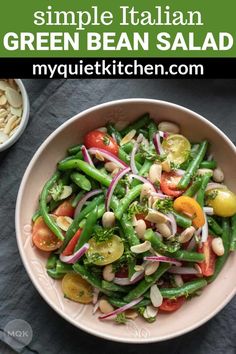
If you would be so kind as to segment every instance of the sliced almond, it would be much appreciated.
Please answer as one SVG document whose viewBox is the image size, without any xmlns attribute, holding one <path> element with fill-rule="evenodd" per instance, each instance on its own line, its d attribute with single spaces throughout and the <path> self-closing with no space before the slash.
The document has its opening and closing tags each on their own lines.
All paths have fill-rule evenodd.
<svg viewBox="0 0 236 354">
<path fill-rule="evenodd" d="M 6 81 L 2 80 L 0 80 L 0 90 L 4 91 L 8 88 L 10 87 L 8 83 Z"/>
<path fill-rule="evenodd" d="M 21 121 L 21 117 L 17 117 L 19 118 L 16 120 L 15 121 L 11 126 L 11 131 L 15 129 L 20 123 Z"/>
<path fill-rule="evenodd" d="M 166 215 L 156 210 L 150 209 L 149 210 L 147 216 L 146 215 L 145 220 L 155 223 L 165 223 L 169 220 L 168 219 Z"/>
<path fill-rule="evenodd" d="M 132 130 L 127 134 L 124 136 L 120 142 L 120 146 L 121 146 L 129 142 L 133 139 L 136 134 L 136 130 L 134 129 Z"/>
<path fill-rule="evenodd" d="M 10 111 L 12 115 L 17 115 L 15 116 L 21 117 L 22 115 L 22 107 L 18 108 L 17 108 L 10 106 Z"/>
<path fill-rule="evenodd" d="M 4 106 L 7 102 L 7 100 L 6 95 L 3 94 L 0 98 L 0 106 Z"/>
<path fill-rule="evenodd" d="M 149 180 L 153 183 L 155 183 L 160 182 L 161 178 L 162 169 L 162 165 L 160 164 L 154 164 L 150 167 L 149 174 Z"/>
<path fill-rule="evenodd" d="M 132 252 L 137 254 L 145 252 L 149 250 L 150 250 L 151 246 L 151 243 L 148 241 L 146 241 L 142 243 L 137 245 L 133 246 L 130 248 Z"/>
<path fill-rule="evenodd" d="M 8 140 L 9 139 L 8 135 L 1 131 L 0 132 L 0 144 L 1 144 Z"/>
<path fill-rule="evenodd" d="M 59 216 L 58 218 L 57 216 L 56 222 L 59 227 L 64 231 L 67 231 L 68 230 L 70 226 L 73 221 L 73 219 L 67 216 Z"/>
<path fill-rule="evenodd" d="M 116 168 L 117 170 L 117 164 L 116 164 L 113 162 L 106 162 L 104 165 L 105 169 L 109 172 L 113 172 Z"/>
<path fill-rule="evenodd" d="M 105 159 L 102 154 L 98 151 L 96 151 L 95 156 L 98 160 L 102 161 L 106 160 Z"/>
<path fill-rule="evenodd" d="M 22 97 L 20 93 L 10 87 L 5 90 L 7 99 L 11 106 L 18 108 L 22 106 Z"/>
<path fill-rule="evenodd" d="M 19 127 L 19 125 L 17 125 L 14 129 L 13 128 L 9 134 L 9 138 L 10 137 L 15 134 L 15 133 Z"/>
<path fill-rule="evenodd" d="M 0 119 L 3 118 L 5 118 L 8 114 L 7 110 L 3 108 L 1 108 L 0 111 Z"/>
<path fill-rule="evenodd" d="M 162 304 L 163 300 L 162 294 L 161 293 L 158 287 L 154 283 L 154 286 L 153 284 L 150 290 L 150 299 L 152 303 L 152 304 L 154 307 L 158 307 Z"/>
<path fill-rule="evenodd" d="M 155 273 L 159 266 L 159 262 L 151 262 L 147 264 L 145 268 L 145 275 L 147 275 L 147 276 L 152 274 Z"/>
<path fill-rule="evenodd" d="M 11 127 L 13 124 L 18 118 L 17 116 L 10 116 L 12 117 L 8 120 L 6 125 L 4 129 L 4 133 L 8 135 L 12 129 L 11 128 Z"/>
<path fill-rule="evenodd" d="M 60 196 L 59 200 L 62 200 L 68 198 L 72 193 L 72 187 L 70 186 L 63 186 L 63 190 Z"/>
<path fill-rule="evenodd" d="M 144 267 L 141 265 L 135 265 L 134 270 L 137 272 L 144 271 Z"/>
<path fill-rule="evenodd" d="M 144 318 L 148 319 L 153 317 L 157 317 L 156 316 L 158 312 L 157 308 L 155 308 L 152 306 L 148 305 L 145 310 L 143 314 Z"/>
</svg>

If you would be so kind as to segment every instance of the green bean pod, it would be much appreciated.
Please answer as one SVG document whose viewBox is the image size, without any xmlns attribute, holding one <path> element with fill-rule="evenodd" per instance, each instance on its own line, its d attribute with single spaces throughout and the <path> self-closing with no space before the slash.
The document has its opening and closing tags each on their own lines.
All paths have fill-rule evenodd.
<svg viewBox="0 0 236 354">
<path fill-rule="evenodd" d="M 144 236 L 145 240 L 151 242 L 153 249 L 158 252 L 163 253 L 167 252 L 172 253 L 177 251 L 177 250 L 180 246 L 179 244 L 171 245 L 164 244 L 161 240 L 154 232 L 152 229 L 147 229 Z"/>
<path fill-rule="evenodd" d="M 91 184 L 89 180 L 83 175 L 77 172 L 74 172 L 70 174 L 70 177 L 73 182 L 82 189 L 86 191 L 90 191 L 91 189 Z"/>
<path fill-rule="evenodd" d="M 129 133 L 133 129 L 137 131 L 138 130 L 146 126 L 147 126 L 150 121 L 150 118 L 149 113 L 146 113 L 137 120 L 133 123 L 130 124 L 125 128 L 120 131 L 120 133 L 123 137 L 124 136 Z"/>
<path fill-rule="evenodd" d="M 118 207 L 115 212 L 115 215 L 118 220 L 120 220 L 125 211 L 126 211 L 131 203 L 140 195 L 142 187 L 142 185 L 137 185 L 131 189 L 121 201 Z"/>
<path fill-rule="evenodd" d="M 121 286 L 116 284 L 112 282 L 107 282 L 109 281 L 102 280 L 102 287 L 103 289 L 115 292 L 126 293 L 131 290 L 131 287 L 129 286 Z"/>
<path fill-rule="evenodd" d="M 204 205 L 205 192 L 207 185 L 209 182 L 212 176 L 212 174 L 208 173 L 207 173 L 202 176 L 202 181 L 201 186 L 197 194 L 197 198 L 196 199 L 200 206 L 203 207 Z"/>
<path fill-rule="evenodd" d="M 198 191 L 201 186 L 202 182 L 202 181 L 201 177 L 199 177 L 194 181 L 193 182 L 190 186 L 183 194 L 185 196 L 191 197 L 195 196 L 195 195 Z"/>
<path fill-rule="evenodd" d="M 67 151 L 69 155 L 75 155 L 79 152 L 81 151 L 82 144 L 78 144 L 76 145 L 75 145 L 67 149 Z"/>
<path fill-rule="evenodd" d="M 53 269 L 57 266 L 56 265 L 58 259 L 58 256 L 56 254 L 52 253 L 51 253 L 48 259 L 47 258 L 46 269 Z"/>
<path fill-rule="evenodd" d="M 209 160 L 211 161 L 206 160 L 204 162 L 203 160 L 200 164 L 200 168 L 213 169 L 215 169 L 217 166 L 217 164 L 215 160 Z"/>
<path fill-rule="evenodd" d="M 235 251 L 236 249 L 236 213 L 233 217 L 232 215 L 231 222 L 231 229 L 232 227 L 231 240 L 230 249 L 231 251 Z"/>
<path fill-rule="evenodd" d="M 74 197 L 74 199 L 72 201 L 71 206 L 75 208 L 83 196 L 85 192 L 82 190 Z"/>
<path fill-rule="evenodd" d="M 118 144 L 119 144 L 122 139 L 122 137 L 120 133 L 114 126 L 112 123 L 108 123 L 107 126 L 107 131 L 110 136 L 113 136 L 113 134 L 115 138 Z"/>
<path fill-rule="evenodd" d="M 132 222 L 133 221 L 129 220 L 126 214 L 123 214 L 123 216 L 121 220 L 120 221 L 121 226 L 123 230 L 125 236 L 128 241 L 128 242 L 130 246 L 131 247 L 140 243 L 139 239 L 136 234 L 133 227 Z"/>
<path fill-rule="evenodd" d="M 129 303 L 128 302 L 120 299 L 117 299 L 112 297 L 108 299 L 108 302 L 112 305 L 117 308 L 125 306 L 125 305 Z M 141 300 L 138 304 L 133 306 L 132 309 L 138 309 L 140 307 L 150 305 L 151 303 L 150 299 L 145 299 Z"/>
<path fill-rule="evenodd" d="M 190 295 L 194 293 L 198 290 L 206 286 L 207 285 L 207 281 L 204 279 L 199 278 L 190 282 L 185 283 L 182 286 L 174 288 L 161 288 L 160 291 L 164 299 L 165 298 L 174 299 L 181 296 L 185 296 L 186 298 Z"/>
<path fill-rule="evenodd" d="M 173 210 L 172 213 L 174 216 L 176 220 L 177 225 L 185 229 L 186 228 L 190 227 L 192 224 L 192 220 L 183 214 L 177 212 Z"/>
<path fill-rule="evenodd" d="M 221 236 L 223 231 L 222 228 L 213 217 L 209 216 L 207 216 L 207 219 L 209 227 L 211 228 L 214 233 L 215 234 L 220 236 L 220 234 Z"/>
</svg>

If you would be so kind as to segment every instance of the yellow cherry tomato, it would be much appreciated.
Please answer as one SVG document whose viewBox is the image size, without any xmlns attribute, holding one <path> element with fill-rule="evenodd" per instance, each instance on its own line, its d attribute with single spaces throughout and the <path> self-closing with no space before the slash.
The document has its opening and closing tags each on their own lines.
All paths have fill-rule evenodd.
<svg viewBox="0 0 236 354">
<path fill-rule="evenodd" d="M 236 212 L 236 196 L 234 193 L 227 189 L 213 189 L 206 192 L 206 201 L 207 205 L 213 208 L 215 214 L 222 217 L 229 217 L 233 216 Z"/>
<path fill-rule="evenodd" d="M 63 278 L 62 283 L 62 289 L 65 296 L 71 300 L 84 304 L 87 304 L 92 302 L 93 296 L 93 290 L 91 285 L 78 274 L 71 273 L 67 273 Z"/>
<path fill-rule="evenodd" d="M 112 263 L 117 260 L 121 257 L 124 251 L 124 246 L 123 242 L 119 236 L 113 235 L 109 240 L 101 242 L 96 242 L 94 238 L 89 239 L 89 244 L 90 246 L 86 254 L 91 263 L 101 266 L 106 265 Z"/>
<path fill-rule="evenodd" d="M 180 212 L 185 214 L 191 218 L 194 226 L 197 228 L 201 227 L 204 225 L 205 221 L 204 213 L 201 207 L 198 202 L 194 199 L 190 197 L 186 196 L 181 196 L 174 200 L 173 206 L 176 211 Z"/>
<path fill-rule="evenodd" d="M 167 160 L 173 163 L 177 164 L 181 164 L 188 159 L 191 149 L 191 145 L 189 141 L 183 135 L 177 134 L 172 134 L 174 135 L 170 135 L 165 139 L 163 140 L 162 145 L 162 146 L 164 150 L 167 155 Z"/>
</svg>

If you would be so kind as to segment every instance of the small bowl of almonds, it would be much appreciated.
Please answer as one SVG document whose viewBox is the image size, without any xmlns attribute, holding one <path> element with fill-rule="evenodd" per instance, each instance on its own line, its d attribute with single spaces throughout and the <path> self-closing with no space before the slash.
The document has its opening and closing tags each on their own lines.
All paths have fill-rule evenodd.
<svg viewBox="0 0 236 354">
<path fill-rule="evenodd" d="M 23 132 L 26 127 L 28 121 L 29 115 L 29 102 L 27 93 L 25 87 L 20 79 L 0 79 L 0 152 L 4 151 L 15 143 L 19 138 Z"/>
</svg>

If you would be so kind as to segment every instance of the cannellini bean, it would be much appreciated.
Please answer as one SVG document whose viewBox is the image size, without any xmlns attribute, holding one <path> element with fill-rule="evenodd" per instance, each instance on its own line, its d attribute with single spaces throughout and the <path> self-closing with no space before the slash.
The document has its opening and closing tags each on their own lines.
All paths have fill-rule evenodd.
<svg viewBox="0 0 236 354">
<path fill-rule="evenodd" d="M 108 228 L 110 228 L 114 226 L 115 222 L 115 214 L 112 212 L 105 212 L 102 217 L 102 221 L 103 227 Z"/>
<path fill-rule="evenodd" d="M 150 167 L 149 174 L 149 180 L 153 183 L 160 182 L 161 178 L 162 169 L 162 165 L 160 164 L 154 164 Z"/>
<path fill-rule="evenodd" d="M 193 226 L 191 226 L 187 228 L 179 235 L 178 240 L 180 243 L 184 243 L 189 241 L 192 237 L 194 235 L 195 229 Z"/>
<path fill-rule="evenodd" d="M 104 166 L 105 168 L 108 172 L 113 172 L 116 168 L 117 170 L 117 165 L 113 162 L 106 162 Z"/>
<path fill-rule="evenodd" d="M 142 243 L 131 247 L 130 249 L 132 252 L 137 254 L 145 252 L 150 250 L 151 248 L 151 243 L 148 241 L 146 241 Z"/>
<path fill-rule="evenodd" d="M 212 242 L 212 249 L 217 256 L 222 256 L 224 253 L 225 252 L 223 242 L 221 238 L 219 237 L 215 238 L 214 238 Z"/>
<path fill-rule="evenodd" d="M 224 178 L 224 174 L 221 168 L 217 167 L 219 168 L 216 168 L 213 172 L 213 180 L 218 183 L 219 183 L 223 182 Z"/>
<path fill-rule="evenodd" d="M 155 225 L 157 226 L 156 227 L 159 232 L 164 238 L 167 238 L 171 237 L 171 231 L 167 224 L 165 223 L 159 223 Z"/>
<path fill-rule="evenodd" d="M 167 121 L 163 121 L 158 124 L 158 130 L 175 134 L 178 134 L 180 131 L 180 129 L 178 125 L 174 123 Z"/>
<path fill-rule="evenodd" d="M 171 170 L 170 162 L 167 160 L 166 160 L 161 163 L 162 169 L 162 170 L 166 172 L 170 172 Z"/>
<path fill-rule="evenodd" d="M 155 223 L 166 223 L 168 220 L 167 216 L 164 214 L 156 210 L 150 209 L 148 212 L 147 217 L 146 215 L 145 220 Z"/>
<path fill-rule="evenodd" d="M 210 169 L 204 168 L 202 169 L 198 169 L 197 171 L 197 175 L 201 175 L 200 176 L 207 174 L 206 173 L 212 174 L 210 175 L 213 175 L 213 171 Z"/>
<path fill-rule="evenodd" d="M 109 282 L 113 280 L 115 276 L 114 271 L 113 273 L 113 268 L 111 264 L 107 265 L 103 268 L 103 276 L 104 280 L 109 281 Z"/>
<path fill-rule="evenodd" d="M 145 199 L 143 198 L 148 198 L 150 194 L 153 190 L 151 186 L 149 185 L 151 184 L 145 183 L 142 186 L 140 196 L 140 200 Z"/>
<path fill-rule="evenodd" d="M 146 224 L 144 220 L 140 219 L 141 220 L 137 220 L 135 227 L 135 230 L 139 238 L 142 239 L 144 238 L 144 236 L 146 229 Z"/>
<path fill-rule="evenodd" d="M 101 299 L 99 302 L 99 308 L 102 313 L 106 314 L 113 311 L 114 309 L 112 305 L 106 300 L 105 299 Z"/>
<path fill-rule="evenodd" d="M 145 275 L 147 275 L 147 276 L 152 274 L 155 273 L 159 266 L 159 262 L 151 262 L 147 264 L 145 268 Z"/>
</svg>

